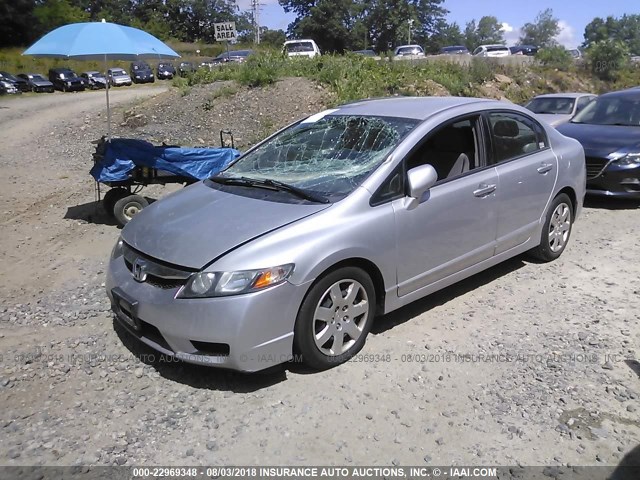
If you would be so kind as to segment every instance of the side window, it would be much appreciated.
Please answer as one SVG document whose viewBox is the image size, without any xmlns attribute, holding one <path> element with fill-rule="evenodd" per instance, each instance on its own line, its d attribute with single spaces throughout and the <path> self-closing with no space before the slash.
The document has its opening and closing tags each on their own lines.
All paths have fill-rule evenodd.
<svg viewBox="0 0 640 480">
<path fill-rule="evenodd" d="M 594 100 L 594 97 L 582 97 L 578 99 L 576 110 L 576 113 L 580 112 L 583 109 L 590 103 Z"/>
<path fill-rule="evenodd" d="M 371 198 L 370 203 L 371 206 L 376 206 L 404 196 L 404 165 L 401 163 L 377 190 Z"/>
<path fill-rule="evenodd" d="M 478 47 L 473 51 L 473 55 L 476 55 L 480 53 L 481 51 L 482 53 L 482 47 Z"/>
<path fill-rule="evenodd" d="M 516 113 L 496 112 L 488 115 L 493 155 L 493 163 L 497 163 L 538 151 L 548 146 L 548 142 L 542 128 L 534 121 L 522 115 Z"/>
<path fill-rule="evenodd" d="M 478 141 L 479 137 L 478 130 L 480 123 L 480 116 L 474 116 L 456 120 L 439 127 L 427 136 L 426 140 L 406 159 L 407 171 L 417 166 L 427 164 L 432 165 L 438 174 L 438 182 L 456 177 L 481 166 L 483 159 L 479 152 Z"/>
</svg>

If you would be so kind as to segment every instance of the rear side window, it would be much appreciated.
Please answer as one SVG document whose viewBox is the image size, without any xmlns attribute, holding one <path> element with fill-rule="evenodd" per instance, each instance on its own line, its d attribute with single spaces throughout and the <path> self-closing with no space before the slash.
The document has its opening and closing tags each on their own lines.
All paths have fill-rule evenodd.
<svg viewBox="0 0 640 480">
<path fill-rule="evenodd" d="M 534 153 L 547 147 L 548 143 L 544 129 L 535 121 L 523 115 L 509 112 L 495 112 L 488 114 L 489 129 L 491 138 L 493 163 L 498 163 L 529 154 Z"/>
</svg>

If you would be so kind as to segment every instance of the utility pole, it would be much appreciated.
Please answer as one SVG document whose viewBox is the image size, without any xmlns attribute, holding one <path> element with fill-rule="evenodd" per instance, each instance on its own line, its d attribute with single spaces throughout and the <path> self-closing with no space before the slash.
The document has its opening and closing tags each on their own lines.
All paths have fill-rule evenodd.
<svg viewBox="0 0 640 480">
<path fill-rule="evenodd" d="M 260 5 L 259 0 L 251 0 L 252 13 L 254 26 L 254 44 L 260 44 L 260 27 L 259 16 L 261 4 Z"/>
<path fill-rule="evenodd" d="M 408 22 L 408 45 L 412 44 L 411 43 L 411 36 L 412 26 L 414 22 L 414 20 L 413 19 L 409 19 Z"/>
</svg>

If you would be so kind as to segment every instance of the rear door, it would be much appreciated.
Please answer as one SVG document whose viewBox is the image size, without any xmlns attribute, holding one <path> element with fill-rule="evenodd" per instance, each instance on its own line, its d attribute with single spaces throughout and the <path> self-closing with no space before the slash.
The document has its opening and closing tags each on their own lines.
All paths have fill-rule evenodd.
<svg viewBox="0 0 640 480">
<path fill-rule="evenodd" d="M 544 129 L 538 122 L 523 114 L 503 111 L 495 111 L 485 114 L 491 145 L 490 163 L 495 166 L 499 180 L 497 238 L 496 255 L 527 242 L 538 230 L 538 226 L 550 200 L 557 180 L 558 168 L 557 158 L 551 149 Z"/>
</svg>

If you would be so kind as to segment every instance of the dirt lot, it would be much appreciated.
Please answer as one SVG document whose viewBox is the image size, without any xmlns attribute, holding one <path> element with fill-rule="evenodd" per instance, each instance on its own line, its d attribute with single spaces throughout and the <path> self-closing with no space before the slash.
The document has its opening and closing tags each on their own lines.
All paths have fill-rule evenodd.
<svg viewBox="0 0 640 480">
<path fill-rule="evenodd" d="M 249 376 L 164 361 L 132 340 L 114 325 L 103 288 L 105 261 L 120 231 L 93 203 L 94 187 L 88 173 L 93 141 L 105 131 L 104 92 L 31 96 L 0 100 L 0 465 L 144 464 L 435 465 L 615 465 L 640 442 L 640 367 L 638 352 L 640 337 L 640 252 L 638 248 L 639 204 L 590 201 L 576 224 L 568 250 L 557 262 L 541 265 L 519 257 L 378 320 L 364 350 L 352 362 L 318 374 L 293 365 L 265 374 Z M 118 129 L 123 135 L 196 144 L 213 144 L 222 125 L 235 129 L 242 148 L 259 136 L 322 106 L 327 96 L 312 84 L 291 79 L 265 90 L 213 93 L 220 85 L 194 89 L 185 97 L 157 86 L 114 91 Z M 123 127 L 123 108 L 134 121 Z M 148 190 L 152 198 L 168 190 Z"/>
</svg>

